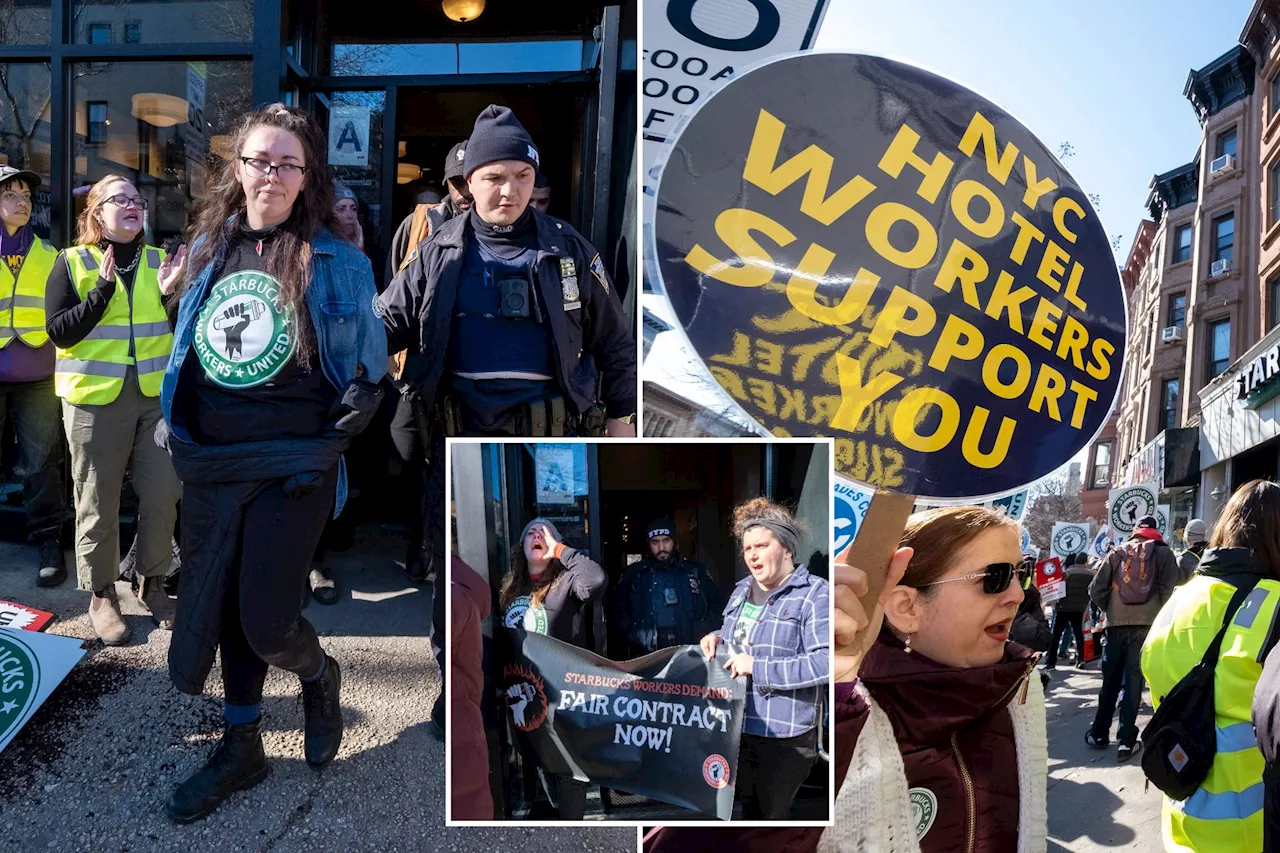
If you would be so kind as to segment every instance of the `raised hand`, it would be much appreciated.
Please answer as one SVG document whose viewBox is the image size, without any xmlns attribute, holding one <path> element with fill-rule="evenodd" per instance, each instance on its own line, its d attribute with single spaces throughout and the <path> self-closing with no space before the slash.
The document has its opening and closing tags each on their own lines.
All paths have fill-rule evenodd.
<svg viewBox="0 0 1280 853">
<path fill-rule="evenodd" d="M 108 246 L 103 258 L 100 276 L 104 281 L 115 281 L 115 273 L 114 246 Z"/>
<path fill-rule="evenodd" d="M 166 296 L 171 295 L 180 281 L 184 272 L 186 257 L 186 245 L 182 244 L 176 252 L 169 254 L 162 263 L 159 272 L 159 285 L 161 293 Z"/>
</svg>

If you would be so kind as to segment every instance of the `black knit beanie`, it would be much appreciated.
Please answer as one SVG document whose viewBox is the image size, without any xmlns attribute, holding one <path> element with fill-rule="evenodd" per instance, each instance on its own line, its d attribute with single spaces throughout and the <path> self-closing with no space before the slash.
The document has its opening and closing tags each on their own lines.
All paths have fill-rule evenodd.
<svg viewBox="0 0 1280 853">
<path fill-rule="evenodd" d="M 466 145 L 464 159 L 463 177 L 468 178 L 477 169 L 489 163 L 504 160 L 514 160 L 528 163 L 536 169 L 540 166 L 540 156 L 529 134 L 509 108 L 491 104 L 477 116 L 473 131 Z"/>
</svg>

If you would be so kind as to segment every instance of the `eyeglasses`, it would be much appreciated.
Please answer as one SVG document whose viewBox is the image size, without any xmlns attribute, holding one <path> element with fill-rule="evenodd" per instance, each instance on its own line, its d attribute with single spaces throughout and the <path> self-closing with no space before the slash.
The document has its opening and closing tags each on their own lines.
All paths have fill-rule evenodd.
<svg viewBox="0 0 1280 853">
<path fill-rule="evenodd" d="M 0 196 L 0 200 L 7 204 L 13 204 L 21 202 L 30 206 L 32 202 L 32 195 L 29 193 L 19 193 L 11 191 L 5 191 Z"/>
<path fill-rule="evenodd" d="M 984 593 L 990 595 L 1003 593 L 1010 585 L 1015 575 L 1024 580 L 1030 576 L 1033 565 L 1026 562 L 1016 565 L 1012 563 L 994 563 L 989 565 L 981 572 L 972 573 L 927 584 L 922 584 L 916 587 L 921 588 L 952 582 L 982 580 Z"/>
<path fill-rule="evenodd" d="M 308 171 L 308 167 L 298 165 L 290 163 L 273 164 L 263 159 L 242 156 L 238 158 L 252 175 L 261 178 L 268 178 L 273 172 L 282 180 L 296 180 Z"/>
<path fill-rule="evenodd" d="M 147 201 L 142 198 L 129 196 L 121 194 L 107 198 L 105 201 L 119 207 L 127 209 L 132 208 L 143 210 L 147 209 Z"/>
</svg>

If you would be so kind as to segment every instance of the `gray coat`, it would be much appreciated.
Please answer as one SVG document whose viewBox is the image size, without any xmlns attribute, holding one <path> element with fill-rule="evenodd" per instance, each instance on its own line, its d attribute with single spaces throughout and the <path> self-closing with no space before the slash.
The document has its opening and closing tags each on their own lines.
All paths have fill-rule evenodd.
<svg viewBox="0 0 1280 853">
<path fill-rule="evenodd" d="M 1156 572 L 1150 598 L 1141 605 L 1126 605 L 1118 595 L 1113 595 L 1116 574 L 1122 567 L 1126 552 L 1124 548 L 1115 548 L 1102 563 L 1089 588 L 1089 595 L 1094 604 L 1106 612 L 1108 627 L 1141 626 L 1151 627 L 1165 602 L 1169 599 L 1181 576 L 1177 561 L 1171 548 L 1159 540 L 1151 560 Z M 1141 540 L 1138 536 L 1128 541 Z"/>
</svg>

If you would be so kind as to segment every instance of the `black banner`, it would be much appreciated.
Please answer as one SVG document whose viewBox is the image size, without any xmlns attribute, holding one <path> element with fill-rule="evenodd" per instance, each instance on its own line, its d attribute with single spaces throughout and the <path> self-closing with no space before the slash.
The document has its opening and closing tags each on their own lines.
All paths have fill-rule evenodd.
<svg viewBox="0 0 1280 853">
<path fill-rule="evenodd" d="M 528 738 L 545 771 L 649 797 L 728 820 L 732 813 L 745 692 L 745 679 L 733 679 L 723 667 L 727 659 L 723 645 L 717 658 L 706 662 L 697 646 L 672 647 L 626 662 L 611 661 L 580 648 L 540 634 L 511 630 L 509 634 L 516 654 L 502 671 L 502 691 L 512 724 Z"/>
</svg>

